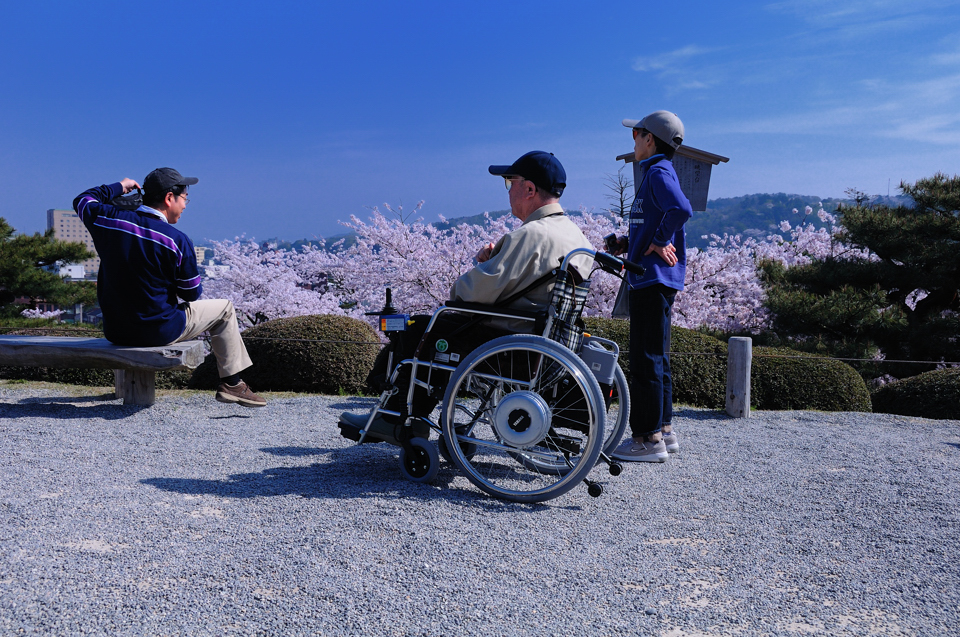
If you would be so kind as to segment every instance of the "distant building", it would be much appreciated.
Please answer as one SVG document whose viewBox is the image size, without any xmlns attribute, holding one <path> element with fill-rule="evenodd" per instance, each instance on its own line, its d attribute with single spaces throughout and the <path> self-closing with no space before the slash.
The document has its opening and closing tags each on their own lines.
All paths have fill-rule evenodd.
<svg viewBox="0 0 960 637">
<path fill-rule="evenodd" d="M 97 254 L 92 237 L 74 210 L 48 209 L 47 214 L 47 229 L 53 229 L 55 238 L 61 241 L 84 243 L 90 251 Z M 80 263 L 87 273 L 99 273 L 100 260 L 98 256 Z"/>
<path fill-rule="evenodd" d="M 63 278 L 74 280 L 83 279 L 85 276 L 85 267 L 80 264 L 66 264 L 59 267 L 58 274 Z"/>
</svg>

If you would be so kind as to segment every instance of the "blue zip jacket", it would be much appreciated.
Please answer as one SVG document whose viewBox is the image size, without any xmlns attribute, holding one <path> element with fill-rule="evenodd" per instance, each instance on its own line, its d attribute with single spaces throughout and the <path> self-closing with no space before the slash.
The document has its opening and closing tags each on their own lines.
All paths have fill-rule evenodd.
<svg viewBox="0 0 960 637">
<path fill-rule="evenodd" d="M 202 292 L 194 247 L 189 237 L 169 224 L 159 211 L 142 205 L 137 211 L 122 210 L 105 203 L 124 193 L 120 182 L 89 189 L 74 199 L 73 207 L 91 234 L 101 263 L 97 283 L 98 298 L 103 314 L 104 332 L 107 339 L 115 344 L 130 346 L 158 346 L 172 343 L 182 335 L 186 323 L 185 312 L 178 307 L 178 297 L 187 302 L 197 300 Z"/>
<path fill-rule="evenodd" d="M 630 211 L 627 259 L 644 266 L 646 272 L 641 277 L 628 272 L 628 282 L 630 289 L 639 289 L 659 284 L 678 290 L 683 290 L 686 270 L 686 257 L 684 224 L 692 215 L 691 204 L 681 190 L 677 176 L 671 161 L 667 160 L 663 154 L 657 154 L 641 162 L 642 172 L 641 183 Z M 662 247 L 672 243 L 675 248 L 678 263 L 671 268 L 658 254 L 643 255 L 652 243 Z"/>
</svg>

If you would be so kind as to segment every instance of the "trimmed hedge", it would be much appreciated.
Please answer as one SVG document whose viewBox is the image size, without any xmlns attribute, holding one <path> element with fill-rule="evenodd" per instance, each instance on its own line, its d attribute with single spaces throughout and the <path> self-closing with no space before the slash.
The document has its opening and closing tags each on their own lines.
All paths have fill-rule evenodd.
<svg viewBox="0 0 960 637">
<path fill-rule="evenodd" d="M 671 348 L 675 355 L 671 357 L 674 382 L 674 398 L 676 402 L 721 410 L 725 405 L 727 354 L 727 344 L 717 339 L 696 331 L 673 326 L 671 334 Z M 619 362 L 628 379 L 630 378 L 629 352 L 629 321 L 625 320 L 590 317 L 584 319 L 587 333 L 616 341 L 621 351 Z"/>
<path fill-rule="evenodd" d="M 753 349 L 751 377 L 751 404 L 759 409 L 781 410 L 800 409 L 806 410 L 871 412 L 872 408 L 869 391 L 862 377 L 850 366 L 842 362 L 785 348 L 757 347 Z"/>
<path fill-rule="evenodd" d="M 870 395 L 863 380 L 852 367 L 842 362 L 822 358 L 783 348 L 755 347 L 753 351 L 751 382 L 751 404 L 754 408 L 771 410 L 810 409 L 829 411 L 871 411 Z M 674 326 L 671 333 L 672 364 L 674 381 L 675 402 L 722 410 L 725 406 L 727 359 L 727 343 L 696 331 Z M 585 320 L 587 333 L 616 341 L 621 349 L 620 364 L 629 379 L 629 321 L 592 317 Z M 768 354 L 803 358 L 765 358 Z"/>
<path fill-rule="evenodd" d="M 244 341 L 254 365 L 240 374 L 256 391 L 291 391 L 330 394 L 356 394 L 365 392 L 365 379 L 380 349 L 378 335 L 367 323 L 350 317 L 326 315 L 313 315 L 278 319 L 266 322 L 246 330 L 243 334 Z M 215 359 L 212 353 L 194 373 L 189 385 L 194 388 L 215 389 L 219 382 Z"/>
<path fill-rule="evenodd" d="M 873 408 L 875 412 L 936 419 L 960 420 L 960 369 L 953 368 L 931 371 L 884 385 L 875 391 L 872 396 Z"/>
</svg>

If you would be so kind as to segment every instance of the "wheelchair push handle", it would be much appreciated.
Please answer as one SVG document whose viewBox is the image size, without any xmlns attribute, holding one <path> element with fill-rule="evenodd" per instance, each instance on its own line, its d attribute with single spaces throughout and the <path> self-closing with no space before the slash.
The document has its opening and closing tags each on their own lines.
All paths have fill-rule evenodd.
<svg viewBox="0 0 960 637">
<path fill-rule="evenodd" d="M 595 253 L 595 261 L 602 269 L 613 274 L 619 274 L 626 270 L 640 276 L 644 275 L 645 269 L 642 265 L 601 252 Z"/>
</svg>

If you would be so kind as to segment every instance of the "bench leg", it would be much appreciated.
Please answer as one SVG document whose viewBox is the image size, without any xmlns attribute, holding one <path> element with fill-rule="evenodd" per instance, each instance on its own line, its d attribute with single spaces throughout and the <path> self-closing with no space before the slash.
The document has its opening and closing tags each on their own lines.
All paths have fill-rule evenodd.
<svg viewBox="0 0 960 637">
<path fill-rule="evenodd" d="M 144 405 L 148 406 L 155 403 L 155 372 L 140 370 L 114 370 L 115 380 L 115 397 L 123 399 L 123 404 Z"/>
</svg>

